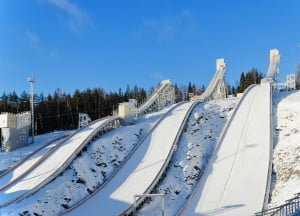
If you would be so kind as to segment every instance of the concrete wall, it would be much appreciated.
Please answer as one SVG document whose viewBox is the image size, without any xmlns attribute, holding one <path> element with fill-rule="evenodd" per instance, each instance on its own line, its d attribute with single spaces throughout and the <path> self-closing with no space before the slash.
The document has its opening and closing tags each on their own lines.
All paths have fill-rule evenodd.
<svg viewBox="0 0 300 216">
<path fill-rule="evenodd" d="M 0 116 L 0 128 L 16 128 L 17 124 L 16 126 L 16 115 L 11 113 L 1 113 Z"/>
<path fill-rule="evenodd" d="M 26 146 L 28 144 L 29 130 L 30 126 L 28 126 L 20 129 L 12 128 L 1 128 L 1 147 L 2 151 L 11 151 L 18 148 Z"/>
<path fill-rule="evenodd" d="M 136 112 L 137 109 L 136 108 L 134 104 L 133 103 L 123 102 L 125 103 L 120 103 L 118 109 L 118 113 L 119 117 L 124 118 L 133 116 Z"/>
</svg>

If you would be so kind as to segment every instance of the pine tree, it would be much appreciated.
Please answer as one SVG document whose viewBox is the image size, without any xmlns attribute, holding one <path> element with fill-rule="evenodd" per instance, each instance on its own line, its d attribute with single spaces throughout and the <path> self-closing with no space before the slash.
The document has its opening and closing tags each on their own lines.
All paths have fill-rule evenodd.
<svg viewBox="0 0 300 216">
<path fill-rule="evenodd" d="M 298 89 L 299 91 L 300 87 L 300 64 L 297 65 L 296 74 L 296 89 Z"/>
<path fill-rule="evenodd" d="M 244 72 L 242 72 L 240 79 L 240 86 L 239 84 L 240 88 L 239 91 L 241 92 L 245 92 L 244 91 L 246 87 L 246 81 Z"/>
</svg>

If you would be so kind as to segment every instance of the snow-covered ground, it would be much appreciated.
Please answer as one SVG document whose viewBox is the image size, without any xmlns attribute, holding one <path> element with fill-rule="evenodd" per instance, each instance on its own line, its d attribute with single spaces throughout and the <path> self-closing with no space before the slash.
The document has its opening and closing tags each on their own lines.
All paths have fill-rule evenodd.
<svg viewBox="0 0 300 216">
<path fill-rule="evenodd" d="M 273 169 L 272 192 L 270 204 L 270 207 L 282 204 L 288 199 L 293 198 L 295 193 L 300 193 L 300 91 L 295 92 L 274 94 L 273 99 L 273 113 L 274 135 L 274 144 L 275 146 L 273 156 Z"/>
<path fill-rule="evenodd" d="M 187 198 L 193 190 L 195 185 L 203 171 L 208 159 L 212 152 L 216 143 L 217 138 L 222 130 L 225 123 L 231 114 L 239 99 L 228 99 L 224 100 L 221 100 L 202 103 L 196 106 L 189 118 L 186 131 L 182 135 L 179 142 L 177 151 L 173 157 L 166 175 L 153 192 L 165 194 L 165 215 L 175 215 L 184 204 Z M 158 198 L 153 201 L 147 202 L 139 212 L 140 215 L 160 215 L 160 199 Z"/>
<path fill-rule="evenodd" d="M 36 193 L 30 197 L 16 204 L 10 205 L 0 210 L 0 215 L 56 215 L 76 203 L 99 187 L 114 171 L 138 142 L 141 139 L 169 108 L 157 113 L 151 114 L 141 118 L 137 121 L 135 125 L 128 126 L 116 129 L 101 136 L 101 138 L 95 141 L 83 150 L 82 154 L 74 160 L 68 169 L 64 171 L 61 175 Z"/>
<path fill-rule="evenodd" d="M 251 215 L 263 208 L 266 186 L 267 185 L 271 146 L 270 139 L 271 132 L 270 123 L 271 103 L 270 98 L 271 90 L 269 82 L 249 89 L 244 95 L 242 101 L 221 140 L 217 149 L 211 157 L 205 170 L 200 182 L 192 196 L 188 201 L 185 209 L 183 210 L 182 215 L 243 215 L 241 216 Z"/>
<path fill-rule="evenodd" d="M 35 136 L 35 141 L 33 144 L 29 144 L 28 146 L 15 150 L 11 152 L 0 152 L 0 173 L 4 171 L 8 168 L 12 166 L 16 163 L 30 154 L 40 147 L 56 139 L 65 135 L 69 135 L 75 131 L 71 130 L 69 131 L 58 131 L 45 134 L 41 135 Z"/>
<path fill-rule="evenodd" d="M 184 102 L 186 103 L 177 104 L 162 120 L 143 141 L 140 146 L 108 184 L 92 197 L 69 214 L 79 216 L 83 215 L 87 213 L 91 216 L 98 216 L 100 211 L 102 215 L 112 216 L 121 214 L 129 207 L 133 204 L 133 197 L 137 194 L 144 194 L 152 184 L 160 175 L 160 171 L 163 169 L 166 162 L 171 151 L 179 130 L 183 122 L 193 103 L 191 102 Z M 109 209 L 105 207 L 109 205 Z"/>
</svg>

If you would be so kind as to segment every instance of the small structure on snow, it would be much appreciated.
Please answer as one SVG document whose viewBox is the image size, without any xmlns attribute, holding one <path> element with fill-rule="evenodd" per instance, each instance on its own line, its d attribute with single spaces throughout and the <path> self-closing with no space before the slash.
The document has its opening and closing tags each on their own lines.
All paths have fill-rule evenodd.
<svg viewBox="0 0 300 216">
<path fill-rule="evenodd" d="M 87 125 L 91 122 L 91 119 L 88 114 L 84 113 L 79 113 L 79 115 L 78 128 L 81 128 Z"/>
<path fill-rule="evenodd" d="M 7 152 L 27 145 L 28 143 L 29 133 L 31 122 L 31 116 L 30 112 L 25 112 L 18 114 L 8 113 L 4 113 L 0 114 L 0 135 L 1 139 L 0 142 L 1 150 Z"/>
</svg>

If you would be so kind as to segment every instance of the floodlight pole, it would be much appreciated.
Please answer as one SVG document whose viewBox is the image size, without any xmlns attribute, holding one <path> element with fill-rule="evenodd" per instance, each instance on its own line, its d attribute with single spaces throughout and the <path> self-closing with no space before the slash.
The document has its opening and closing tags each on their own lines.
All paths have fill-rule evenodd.
<svg viewBox="0 0 300 216">
<path fill-rule="evenodd" d="M 31 134 L 32 136 L 31 143 L 34 143 L 34 93 L 33 84 L 35 83 L 35 79 L 33 77 L 29 77 L 27 80 L 30 84 L 31 100 L 30 98 L 31 106 Z"/>
</svg>

